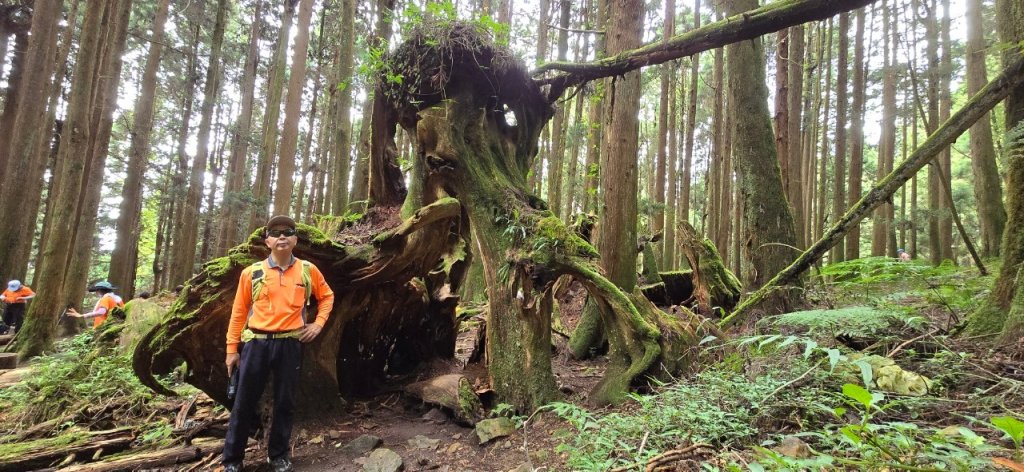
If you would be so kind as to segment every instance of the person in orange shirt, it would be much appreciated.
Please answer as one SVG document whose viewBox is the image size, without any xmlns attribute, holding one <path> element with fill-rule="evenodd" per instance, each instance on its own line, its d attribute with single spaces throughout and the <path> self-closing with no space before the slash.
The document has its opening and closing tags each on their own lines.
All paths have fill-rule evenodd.
<svg viewBox="0 0 1024 472">
<path fill-rule="evenodd" d="M 36 295 L 29 287 L 24 285 L 18 280 L 10 280 L 7 285 L 7 289 L 0 295 L 0 301 L 6 303 L 6 307 L 2 318 L 4 325 L 2 330 L 4 335 L 11 326 L 13 326 L 15 333 L 20 331 L 24 320 L 24 315 L 27 301 Z"/>
<path fill-rule="evenodd" d="M 92 312 L 86 313 L 79 313 L 74 308 L 70 308 L 66 311 L 68 316 L 80 318 L 93 318 L 93 328 L 96 329 L 106 320 L 110 312 L 115 308 L 124 308 L 124 303 L 122 298 L 114 293 L 115 288 L 108 281 L 100 281 L 88 289 L 89 292 L 96 292 L 101 295 Z"/>
<path fill-rule="evenodd" d="M 287 472 L 293 469 L 288 453 L 294 414 L 294 387 L 298 382 L 302 356 L 302 344 L 314 341 L 323 328 L 333 308 L 334 294 L 317 267 L 310 262 L 297 259 L 292 253 L 298 241 L 294 219 L 279 215 L 269 219 L 264 231 L 265 243 L 272 252 L 268 258 L 243 270 L 237 288 L 226 336 L 226 364 L 229 377 L 238 368 L 237 386 L 223 452 L 224 472 L 236 472 L 241 470 L 246 445 L 259 400 L 270 374 L 274 379 L 272 420 L 267 449 L 269 461 L 274 472 Z M 316 317 L 311 323 L 305 320 L 306 306 L 311 295 L 317 299 Z"/>
</svg>

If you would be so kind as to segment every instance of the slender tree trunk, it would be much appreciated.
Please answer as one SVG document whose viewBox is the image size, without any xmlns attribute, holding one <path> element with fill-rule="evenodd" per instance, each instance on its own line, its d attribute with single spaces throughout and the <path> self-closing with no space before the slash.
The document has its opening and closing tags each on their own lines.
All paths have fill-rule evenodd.
<svg viewBox="0 0 1024 472">
<path fill-rule="evenodd" d="M 353 174 L 353 187 L 350 199 L 350 205 L 355 202 L 361 202 L 365 205 L 369 199 L 370 167 L 369 157 L 370 145 L 370 127 L 372 108 L 372 97 L 368 96 L 362 107 L 359 141 L 355 168 Z M 392 14 L 396 0 L 377 0 L 377 19 L 374 33 L 370 40 L 371 47 L 387 51 L 392 31 Z"/>
<path fill-rule="evenodd" d="M 108 63 L 118 65 L 124 35 L 117 33 L 126 31 L 129 0 L 107 2 L 87 10 L 79 43 L 81 54 L 77 57 L 67 118 L 54 177 L 61 176 L 61 185 L 53 188 L 53 215 L 37 272 L 37 297 L 30 306 L 19 342 L 18 351 L 23 358 L 34 357 L 52 346 L 57 318 L 66 304 L 65 281 L 72 251 L 82 203 L 81 195 L 97 138 L 103 135 L 96 122 L 94 108 L 105 109 L 102 104 L 94 101 L 105 80 L 116 84 L 117 76 L 104 79 L 97 72 L 108 74 L 115 71 L 102 68 L 104 56 L 115 58 Z M 79 236 L 92 238 L 91 233 Z"/>
<path fill-rule="evenodd" d="M 25 72 L 26 52 L 29 46 L 30 35 L 25 32 L 21 32 L 15 35 L 14 49 L 8 81 L 8 87 L 5 94 L 3 111 L 0 115 L 0 177 L 8 174 L 7 170 L 12 160 L 10 144 L 14 141 L 13 136 L 15 129 L 15 122 L 22 100 L 18 95 Z"/>
<path fill-rule="evenodd" d="M 725 63 L 723 47 L 715 51 L 713 70 L 714 105 L 711 128 L 712 138 L 710 160 L 708 165 L 707 188 L 707 204 L 705 208 L 706 228 L 705 234 L 712 240 L 718 248 L 721 244 L 721 238 L 718 233 L 719 225 L 718 220 L 722 217 L 719 206 L 722 199 L 720 192 L 722 187 L 718 185 L 721 180 L 722 167 L 721 163 L 724 159 L 724 145 L 725 135 L 731 131 L 725 125 L 725 116 L 727 112 L 724 101 L 726 84 L 724 70 Z"/>
<path fill-rule="evenodd" d="M 564 215 L 570 220 L 574 217 L 576 204 L 585 200 L 585 194 L 582 199 L 577 200 L 577 193 L 579 158 L 582 145 L 585 141 L 582 133 L 578 132 L 583 124 L 583 105 L 585 101 L 585 96 L 579 95 L 574 98 L 573 131 L 568 142 L 570 156 L 568 164 L 566 188 L 570 190 L 565 192 L 565 200 Z M 577 41 L 575 55 L 577 61 L 581 61 L 589 51 L 590 43 L 590 35 L 584 35 L 582 45 Z M 589 28 L 590 8 L 589 3 L 582 13 L 583 18 L 582 23 L 585 28 Z"/>
<path fill-rule="evenodd" d="M 824 112 L 819 121 L 821 125 L 820 160 L 819 164 L 817 194 L 817 213 L 813 234 L 811 239 L 816 240 L 820 239 L 826 224 L 826 215 L 828 180 L 827 166 L 829 158 L 829 127 L 832 84 L 832 59 L 834 30 L 832 20 L 830 20 L 825 33 L 824 59 L 821 63 L 821 67 L 825 67 L 824 82 L 820 85 L 824 90 Z"/>
<path fill-rule="evenodd" d="M 672 226 L 666 224 L 666 216 L 668 212 L 666 206 L 666 181 L 668 177 L 668 136 L 670 132 L 669 122 L 670 110 L 670 99 L 673 92 L 671 87 L 672 79 L 671 71 L 676 66 L 670 63 L 660 65 L 660 99 L 658 111 L 658 124 L 657 147 L 655 155 L 654 190 L 655 209 L 651 217 L 651 234 L 666 233 L 673 230 Z M 675 0 L 666 0 L 665 5 L 665 14 L 663 40 L 666 40 L 674 34 Z M 657 256 L 661 261 L 668 251 L 666 246 L 667 234 L 655 247 Z"/>
<path fill-rule="evenodd" d="M 790 45 L 790 35 L 793 28 L 788 28 L 779 31 L 776 35 L 775 68 L 775 94 L 774 101 L 775 107 L 774 124 L 776 153 L 779 158 L 779 163 L 783 180 L 783 185 L 788 199 L 789 175 L 788 169 L 790 141 L 789 114 L 790 66 L 789 68 L 791 50 Z"/>
<path fill-rule="evenodd" d="M 803 188 L 806 181 L 803 175 L 803 137 L 807 130 L 801 132 L 802 116 L 801 104 L 803 99 L 804 91 L 803 81 L 805 46 L 805 28 L 800 25 L 790 28 L 790 47 L 788 67 L 789 67 L 790 84 L 788 92 L 789 110 L 788 123 L 790 140 L 788 156 L 779 155 L 780 160 L 788 160 L 787 172 L 789 185 L 786 189 L 789 202 L 792 208 L 794 228 L 796 239 L 796 247 L 805 248 L 804 229 L 806 225 L 803 198 Z"/>
<path fill-rule="evenodd" d="M 116 238 L 115 247 L 111 256 L 108 278 L 110 282 L 121 289 L 121 293 L 130 298 L 134 295 L 135 283 L 138 261 L 138 245 L 141 229 L 142 191 L 144 174 L 149 161 L 150 149 L 150 136 L 152 130 L 158 71 L 163 47 L 164 25 L 167 19 L 169 0 L 160 0 L 154 17 L 148 53 L 143 73 L 139 94 L 133 115 L 133 123 L 130 134 L 131 138 L 127 171 L 116 229 Z"/>
<path fill-rule="evenodd" d="M 560 203 L 561 199 L 563 174 L 562 170 L 565 153 L 566 127 L 566 115 L 564 107 L 557 107 L 551 126 L 552 141 L 552 152 L 549 156 L 547 173 L 548 177 L 548 186 L 547 199 L 550 209 L 558 216 L 562 216 L 564 221 L 569 217 L 563 214 Z M 559 12 L 559 26 L 557 44 L 557 60 L 566 61 L 568 57 L 568 32 L 571 10 L 571 0 L 558 0 Z"/>
<path fill-rule="evenodd" d="M 771 118 L 767 108 L 767 89 L 765 85 L 765 70 L 761 40 L 755 39 L 726 46 L 729 56 L 729 97 L 735 104 L 735 119 L 734 124 L 736 168 L 741 180 L 744 232 L 743 258 L 750 261 L 751 268 L 744 275 L 746 289 L 756 289 L 765 284 L 770 278 L 788 265 L 796 256 L 791 246 L 795 243 L 793 220 L 782 186 L 782 178 L 771 129 Z M 780 313 L 799 303 L 799 295 L 790 291 L 778 291 L 771 299 L 760 306 L 768 313 Z M 733 0 L 726 2 L 728 15 L 736 15 L 757 7 L 757 0 Z"/>
<path fill-rule="evenodd" d="M 217 97 L 221 72 L 221 57 L 227 10 L 227 0 L 218 0 L 215 26 L 211 40 L 211 50 L 204 87 L 199 128 L 196 136 L 197 148 L 190 174 L 189 184 L 185 201 L 180 207 L 180 225 L 175 231 L 170 279 L 172 286 L 185 282 L 193 273 L 196 260 L 196 244 L 200 201 L 204 187 L 204 178 L 209 157 L 209 144 L 214 106 Z"/>
<path fill-rule="evenodd" d="M 992 289 L 982 306 L 972 315 L 968 327 L 968 333 L 1001 333 L 999 341 L 1006 343 L 1016 342 L 1024 333 L 1024 288 L 1021 283 L 1020 269 L 1024 261 L 1024 140 L 1017 139 L 1006 143 L 1004 153 L 1007 192 L 1006 199 L 1007 223 L 1003 234 L 1001 251 L 1002 265 Z M 1004 67 L 1021 62 L 1024 51 L 1019 46 L 1024 39 L 1024 4 L 1011 0 L 997 0 L 996 5 L 997 26 L 1000 43 L 1018 45 L 1004 50 L 1002 57 Z M 1024 129 L 1024 83 L 1019 82 L 1010 92 L 1004 104 L 1004 122 L 1007 130 Z"/>
<path fill-rule="evenodd" d="M 689 93 L 687 102 L 684 154 L 684 160 L 681 173 L 680 208 L 681 221 L 689 221 L 690 215 L 691 188 L 694 146 L 695 141 L 697 97 L 700 62 L 700 53 L 696 53 L 691 58 Z M 694 29 L 699 28 L 701 20 L 701 0 L 696 0 L 694 10 Z M 718 49 L 715 53 L 716 71 L 718 64 L 718 55 L 722 52 Z M 719 81 L 715 87 L 722 87 Z"/>
<path fill-rule="evenodd" d="M 935 125 L 942 123 L 949 117 L 952 101 L 951 97 L 950 84 L 953 73 L 951 48 L 953 44 L 950 38 L 950 0 L 941 0 L 943 15 L 940 28 L 942 44 L 942 53 L 940 61 L 939 76 L 939 120 Z M 953 219 L 952 214 L 955 210 L 943 198 L 940 205 L 941 209 L 939 220 L 939 239 L 943 260 L 949 260 L 956 264 L 957 259 L 953 249 Z M 939 190 L 944 192 L 944 188 L 951 185 L 951 152 L 948 148 L 939 155 Z M 944 179 L 946 183 L 941 183 Z"/>
<path fill-rule="evenodd" d="M 334 179 L 333 190 L 332 213 L 339 215 L 344 214 L 348 204 L 348 197 L 351 156 L 351 136 L 352 126 L 350 112 L 353 91 L 352 80 L 355 33 L 354 25 L 355 7 L 355 0 L 341 0 L 339 45 L 335 61 L 337 73 L 331 93 L 335 94 L 335 107 L 333 111 L 334 118 L 332 155 Z"/>
<path fill-rule="evenodd" d="M 888 5 L 887 0 L 883 0 L 883 71 L 881 133 L 878 146 L 877 169 L 877 179 L 878 183 L 889 173 L 894 159 L 895 147 L 896 82 L 894 58 L 890 53 L 890 39 L 892 32 L 890 17 L 895 17 L 891 12 L 892 5 Z M 887 252 L 891 220 L 892 204 L 884 203 L 875 210 L 872 225 L 872 256 L 886 256 Z M 889 256 L 895 257 L 895 247 Z"/>
<path fill-rule="evenodd" d="M 990 118 L 985 116 L 972 126 L 970 133 L 970 151 L 973 174 L 973 186 L 981 232 L 982 257 L 995 257 L 1000 255 L 1000 242 L 1006 223 L 1007 215 L 1003 205 L 1002 182 L 998 171 Z M 983 4 L 981 0 L 969 0 L 966 13 L 967 27 L 966 75 L 968 94 L 973 96 L 987 83 L 986 62 L 986 51 L 987 47 L 984 36 Z"/>
<path fill-rule="evenodd" d="M 262 123 L 262 141 L 260 149 L 253 191 L 254 195 L 254 206 L 249 223 L 249 231 L 262 226 L 267 219 L 270 202 L 271 177 L 274 160 L 277 155 L 278 135 L 278 123 L 284 87 L 286 60 L 293 18 L 295 14 L 295 0 L 285 0 L 283 13 L 273 60 L 271 64 L 267 86 L 267 95 Z"/>
<path fill-rule="evenodd" d="M 608 275 L 608 279 L 626 293 L 632 293 L 637 281 L 636 267 L 638 171 L 636 159 L 638 140 L 638 114 L 641 93 L 640 70 L 612 79 L 608 94 L 612 101 L 610 126 L 605 137 L 605 150 L 602 154 L 601 176 L 602 200 L 600 219 L 600 237 L 598 248 L 601 255 L 601 263 Z M 637 47 L 641 44 L 644 13 L 644 3 L 639 0 L 611 0 L 609 4 L 609 17 L 607 41 L 607 50 L 610 55 Z M 609 372 L 625 372 L 633 361 L 621 333 L 609 329 Z M 603 326 L 613 326 L 616 320 L 606 310 L 602 310 Z M 615 377 L 607 374 L 606 379 Z"/>
<path fill-rule="evenodd" d="M 292 57 L 284 119 L 281 136 L 276 187 L 274 193 L 273 214 L 287 214 L 291 209 L 291 203 L 294 184 L 295 160 L 298 141 L 298 124 L 301 114 L 302 94 L 306 78 L 306 62 L 309 40 L 309 29 L 311 18 L 313 0 L 300 0 L 297 24 L 298 28 Z"/>
<path fill-rule="evenodd" d="M 846 177 L 847 151 L 846 144 L 847 132 L 846 125 L 847 121 L 848 71 L 849 29 L 849 13 L 845 12 L 839 15 L 839 22 L 836 83 L 836 114 L 835 153 L 832 214 L 834 219 L 845 213 L 846 205 Z M 845 260 L 845 239 L 840 239 L 834 246 L 830 252 L 829 260 L 833 263 Z"/>
<path fill-rule="evenodd" d="M 862 191 L 862 183 L 864 140 L 863 127 L 866 84 L 865 80 L 864 37 L 866 18 L 866 7 L 856 11 L 857 24 L 854 49 L 853 74 L 853 92 L 851 116 L 850 137 L 851 149 L 849 163 L 849 177 L 848 206 L 852 207 L 860 200 Z M 851 260 L 860 258 L 860 226 L 851 229 L 846 236 L 845 259 Z"/>
<path fill-rule="evenodd" d="M 547 61 L 548 47 L 548 26 L 550 6 L 551 0 L 539 0 L 539 16 L 537 26 L 537 40 L 535 52 L 535 64 L 539 65 Z M 541 191 L 543 182 L 544 162 L 550 158 L 550 154 L 546 149 L 545 145 L 549 142 L 550 134 L 550 128 L 546 128 L 542 135 L 538 154 L 533 163 L 532 171 L 528 176 L 528 186 L 536 195 L 543 195 Z"/>
<path fill-rule="evenodd" d="M 4 225 L 0 225 L 0 237 L 7 242 L 0 251 L 0 280 L 24 279 L 38 210 L 38 203 L 43 187 L 42 177 L 52 128 L 47 107 L 38 105 L 48 102 L 54 90 L 59 90 L 57 84 L 51 82 L 57 51 L 57 32 L 61 14 L 61 2 L 53 0 L 40 0 L 34 4 L 31 31 L 25 51 L 14 57 L 18 62 L 18 78 L 9 80 L 9 86 L 18 88 L 14 99 L 5 102 L 4 117 L 10 112 L 13 116 L 11 128 L 0 133 L 0 152 L 9 160 L 6 165 L 0 164 L 0 207 L 5 217 Z M 73 17 L 67 28 L 74 29 Z M 35 201 L 34 207 L 22 206 Z M 18 106 L 19 102 L 34 106 Z M 5 59 L 0 55 L 0 63 Z"/>
<path fill-rule="evenodd" d="M 231 153 L 226 174 L 226 186 L 222 202 L 217 255 L 223 255 L 232 247 L 240 242 L 243 217 L 249 208 L 245 200 L 243 189 L 246 179 L 248 150 L 251 137 L 251 127 L 255 90 L 255 81 L 259 58 L 259 40 L 262 29 L 262 2 L 255 2 L 255 8 L 250 26 L 248 47 L 243 72 L 241 85 L 241 108 L 237 120 L 231 130 Z"/>
</svg>

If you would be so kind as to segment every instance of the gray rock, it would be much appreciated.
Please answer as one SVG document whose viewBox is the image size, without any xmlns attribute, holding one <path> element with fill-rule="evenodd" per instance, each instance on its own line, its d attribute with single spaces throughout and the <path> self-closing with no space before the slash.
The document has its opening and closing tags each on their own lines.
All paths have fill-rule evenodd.
<svg viewBox="0 0 1024 472">
<path fill-rule="evenodd" d="M 437 408 L 433 408 L 421 417 L 424 420 L 436 424 L 443 424 L 448 422 L 448 415 L 441 410 Z"/>
<path fill-rule="evenodd" d="M 484 444 L 496 438 L 508 436 L 514 433 L 516 429 L 515 423 L 511 419 L 503 417 L 483 420 L 476 424 L 475 431 L 478 437 L 480 444 Z"/>
<path fill-rule="evenodd" d="M 370 435 L 362 435 L 341 448 L 341 452 L 347 454 L 361 456 L 379 447 L 382 443 L 382 439 L 376 436 Z"/>
<path fill-rule="evenodd" d="M 401 457 L 391 449 L 381 448 L 373 451 L 363 465 L 363 471 L 368 472 L 397 472 L 402 470 L 404 465 Z"/>
<path fill-rule="evenodd" d="M 440 440 L 438 439 L 433 439 L 422 435 L 418 435 L 408 440 L 408 444 L 413 448 L 418 449 L 436 449 L 439 444 Z"/>
</svg>

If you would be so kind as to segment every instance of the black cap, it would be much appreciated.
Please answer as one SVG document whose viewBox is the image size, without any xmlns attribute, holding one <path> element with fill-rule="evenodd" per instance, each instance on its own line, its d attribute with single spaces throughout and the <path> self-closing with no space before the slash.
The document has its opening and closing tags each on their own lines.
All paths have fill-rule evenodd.
<svg viewBox="0 0 1024 472">
<path fill-rule="evenodd" d="M 276 226 L 283 226 L 288 227 L 292 229 L 296 229 L 296 225 L 294 220 L 290 217 L 285 215 L 277 215 L 270 218 L 267 223 L 265 227 L 268 230 Z"/>
</svg>

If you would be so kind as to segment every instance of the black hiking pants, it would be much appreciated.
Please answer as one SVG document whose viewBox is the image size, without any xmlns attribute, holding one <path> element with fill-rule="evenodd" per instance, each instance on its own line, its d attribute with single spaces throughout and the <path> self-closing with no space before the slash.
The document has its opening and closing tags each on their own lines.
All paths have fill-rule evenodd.
<svg viewBox="0 0 1024 472">
<path fill-rule="evenodd" d="M 273 460 L 289 457 L 289 445 L 294 417 L 294 387 L 298 383 L 302 357 L 302 345 L 296 338 L 279 339 L 254 339 L 244 344 L 240 356 L 238 388 L 232 409 L 224 447 L 223 464 L 239 464 L 243 462 L 247 440 L 255 420 L 259 401 L 269 377 L 274 377 L 272 419 L 268 444 L 268 459 Z"/>
<path fill-rule="evenodd" d="M 15 331 L 20 332 L 24 319 L 24 315 L 26 307 L 26 303 L 7 303 L 3 316 L 3 323 L 9 327 L 13 327 Z"/>
</svg>

